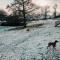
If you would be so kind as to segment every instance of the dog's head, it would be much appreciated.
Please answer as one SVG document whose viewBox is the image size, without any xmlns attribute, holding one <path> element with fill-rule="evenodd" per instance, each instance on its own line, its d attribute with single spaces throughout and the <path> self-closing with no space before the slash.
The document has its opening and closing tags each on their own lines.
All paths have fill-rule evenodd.
<svg viewBox="0 0 60 60">
<path fill-rule="evenodd" d="M 60 42 L 56 40 L 55 40 L 55 42 Z"/>
</svg>

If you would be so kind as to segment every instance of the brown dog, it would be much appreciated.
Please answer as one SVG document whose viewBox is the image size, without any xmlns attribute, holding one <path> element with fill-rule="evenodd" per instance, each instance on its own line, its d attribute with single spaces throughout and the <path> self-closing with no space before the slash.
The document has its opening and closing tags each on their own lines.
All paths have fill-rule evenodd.
<svg viewBox="0 0 60 60">
<path fill-rule="evenodd" d="M 48 43 L 48 47 L 52 46 L 54 49 L 56 47 L 56 43 L 59 41 L 55 40 L 54 42 L 50 42 Z"/>
</svg>

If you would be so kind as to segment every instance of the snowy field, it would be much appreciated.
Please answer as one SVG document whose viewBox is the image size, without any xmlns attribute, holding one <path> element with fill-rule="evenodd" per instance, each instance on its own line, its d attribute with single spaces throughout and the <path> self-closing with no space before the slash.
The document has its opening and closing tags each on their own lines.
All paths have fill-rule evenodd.
<svg viewBox="0 0 60 60">
<path fill-rule="evenodd" d="M 60 42 L 58 42 L 56 47 L 54 50 L 52 47 L 47 49 L 48 42 L 57 40 L 60 41 L 60 27 L 54 27 L 55 23 L 55 21 L 51 20 L 48 20 L 44 21 L 40 21 L 46 23 L 42 26 L 38 28 L 30 28 L 30 29 L 29 33 L 28 31 L 25 30 L 27 29 L 17 30 L 10 30 L 12 31 L 8 30 L 13 28 L 15 27 L 4 27 L 0 26 L 0 60 L 60 60 Z"/>
</svg>

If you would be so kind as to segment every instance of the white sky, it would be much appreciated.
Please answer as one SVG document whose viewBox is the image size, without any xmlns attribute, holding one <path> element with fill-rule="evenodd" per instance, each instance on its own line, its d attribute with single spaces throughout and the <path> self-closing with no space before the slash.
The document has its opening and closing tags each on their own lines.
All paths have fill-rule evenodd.
<svg viewBox="0 0 60 60">
<path fill-rule="evenodd" d="M 13 1 L 14 0 L 0 0 L 0 9 L 2 9 L 6 10 L 6 5 L 7 5 Z"/>
<path fill-rule="evenodd" d="M 51 4 L 51 2 L 56 3 L 56 2 L 60 3 L 60 0 L 31 0 L 38 5 L 40 5 Z M 0 0 L 0 7 L 1 9 L 5 8 L 7 4 L 11 3 L 13 0 Z"/>
<path fill-rule="evenodd" d="M 31 1 L 38 5 L 45 5 L 50 4 L 51 5 L 55 3 L 59 3 L 60 5 L 60 0 L 33 0 Z M 7 4 L 11 3 L 13 0 L 0 0 L 0 9 L 2 9 L 7 10 L 5 9 Z"/>
<path fill-rule="evenodd" d="M 32 2 L 34 2 L 38 5 L 49 5 L 50 3 L 50 5 L 58 3 L 56 4 L 60 4 L 60 0 L 32 0 Z"/>
<path fill-rule="evenodd" d="M 53 11 L 53 7 L 56 3 L 58 5 L 57 8 L 57 12 L 60 13 L 60 0 L 32 0 L 33 3 L 34 1 L 36 5 L 41 6 L 45 6 L 49 5 L 51 8 L 50 9 L 52 13 Z"/>
</svg>

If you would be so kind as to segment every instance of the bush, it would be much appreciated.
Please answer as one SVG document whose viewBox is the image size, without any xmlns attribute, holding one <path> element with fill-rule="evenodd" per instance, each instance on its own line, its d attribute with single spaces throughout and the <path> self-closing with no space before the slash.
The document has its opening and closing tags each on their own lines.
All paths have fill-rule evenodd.
<svg viewBox="0 0 60 60">
<path fill-rule="evenodd" d="M 6 22 L 1 24 L 3 26 L 24 26 L 24 22 L 23 18 L 19 18 L 18 16 L 7 16 L 6 19 L 7 19 Z"/>
</svg>

